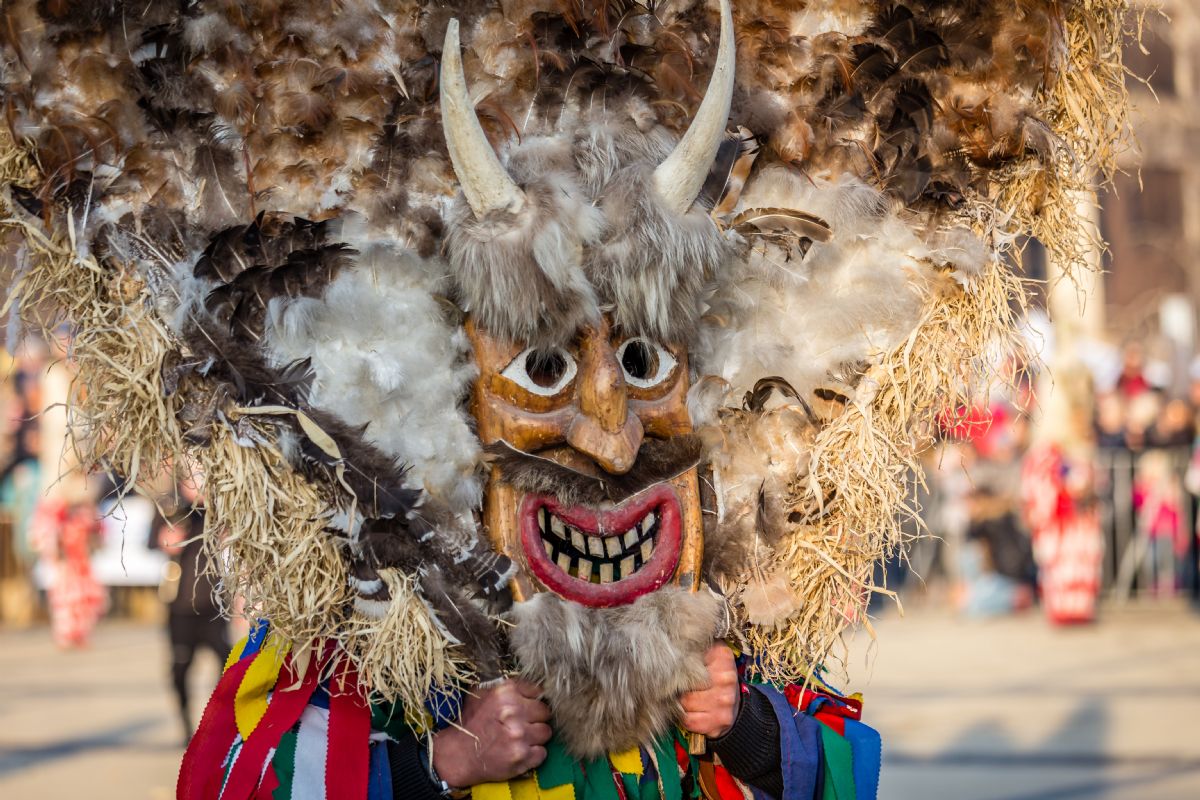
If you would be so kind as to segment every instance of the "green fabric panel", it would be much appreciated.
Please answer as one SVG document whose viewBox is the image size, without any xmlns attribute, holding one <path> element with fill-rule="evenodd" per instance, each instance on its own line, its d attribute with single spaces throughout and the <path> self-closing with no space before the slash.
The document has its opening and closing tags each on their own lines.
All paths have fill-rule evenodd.
<svg viewBox="0 0 1200 800">
<path fill-rule="evenodd" d="M 659 780 L 662 790 L 662 800 L 683 800 L 682 793 L 682 788 L 679 778 L 679 771 L 675 760 L 674 743 L 675 739 L 673 733 L 669 731 L 655 740 L 653 745 L 656 763 L 659 767 Z"/>
<path fill-rule="evenodd" d="M 825 778 L 823 800 L 855 800 L 856 795 L 853 771 L 852 747 L 850 743 L 822 722 L 821 731 L 826 775 Z"/>
<path fill-rule="evenodd" d="M 638 782 L 638 775 L 621 773 L 621 777 L 625 792 L 625 796 L 631 800 L 638 800 L 640 793 Z"/>
<path fill-rule="evenodd" d="M 222 780 L 222 792 L 227 782 L 231 771 L 235 761 L 236 757 L 243 745 L 243 740 L 239 737 L 233 745 L 227 757 Z"/>
<path fill-rule="evenodd" d="M 585 776 L 585 791 L 577 799 L 584 798 L 588 800 L 619 800 L 620 797 L 612 774 L 612 768 L 606 756 L 588 761 L 582 766 Z"/>
<path fill-rule="evenodd" d="M 295 753 L 298 736 L 296 732 L 289 730 L 281 738 L 272 763 L 279 785 L 272 794 L 273 800 L 291 800 L 293 783 L 295 772 Z"/>
<path fill-rule="evenodd" d="M 549 789 L 568 784 L 575 783 L 575 762 L 568 754 L 561 740 L 556 734 L 545 746 L 547 753 L 546 759 L 536 770 L 537 779 L 539 787 L 543 789 Z M 577 785 L 577 797 L 582 800 L 578 793 Z"/>
<path fill-rule="evenodd" d="M 398 741 L 406 737 L 411 730 L 405 722 L 405 717 L 403 707 L 398 701 L 394 703 L 379 703 L 371 705 L 371 726 L 373 730 L 385 733 L 392 740 Z"/>
<path fill-rule="evenodd" d="M 696 756 L 688 753 L 688 770 L 692 780 L 692 788 L 689 797 L 695 800 L 701 797 L 701 792 L 699 776 L 699 766 Z M 676 727 L 674 730 L 674 743 L 686 753 L 688 752 L 688 742 L 683 732 L 680 728 Z"/>
</svg>

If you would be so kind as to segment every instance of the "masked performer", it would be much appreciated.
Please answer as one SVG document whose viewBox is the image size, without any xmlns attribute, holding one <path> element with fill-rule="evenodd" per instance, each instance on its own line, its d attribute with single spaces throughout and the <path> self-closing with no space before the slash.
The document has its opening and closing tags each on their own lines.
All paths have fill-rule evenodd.
<svg viewBox="0 0 1200 800">
<path fill-rule="evenodd" d="M 5 5 L 6 198 L 25 245 L 19 296 L 26 319 L 57 309 L 76 326 L 77 409 L 91 461 L 131 477 L 186 450 L 207 475 L 206 534 L 226 597 L 241 596 L 257 626 L 234 651 L 181 767 L 180 797 L 417 798 L 464 793 L 480 798 L 874 797 L 880 741 L 859 719 L 861 704 L 824 683 L 844 629 L 863 620 L 874 561 L 898 548 L 911 472 L 939 413 L 964 404 L 1014 341 L 1021 287 L 1004 255 L 1018 234 L 1036 234 L 1067 267 L 1082 259 L 1073 194 L 1107 171 L 1124 132 L 1120 2 L 731 2 L 323 0 L 22 1 Z"/>
</svg>

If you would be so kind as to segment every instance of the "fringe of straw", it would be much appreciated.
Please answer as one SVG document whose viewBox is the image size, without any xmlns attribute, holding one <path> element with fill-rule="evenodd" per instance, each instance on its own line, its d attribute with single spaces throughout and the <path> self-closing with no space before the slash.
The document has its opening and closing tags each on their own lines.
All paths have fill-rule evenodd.
<svg viewBox="0 0 1200 800">
<path fill-rule="evenodd" d="M 225 409 L 227 422 L 212 424 L 210 443 L 199 447 L 184 440 L 177 415 L 188 402 L 204 406 L 212 402 L 211 390 L 191 377 L 172 395 L 164 392 L 162 365 L 179 346 L 154 309 L 153 298 L 142 277 L 128 266 L 104 263 L 76 245 L 73 219 L 65 232 L 46 234 L 39 224 L 6 211 L 0 231 L 22 235 L 28 266 L 17 278 L 3 310 L 13 308 L 31 326 L 46 333 L 68 323 L 73 333 L 70 352 L 74 369 L 68 426 L 81 469 L 118 473 L 133 487 L 181 464 L 200 466 L 207 509 L 204 543 L 221 583 L 225 605 L 251 620 L 269 619 L 274 636 L 302 658 L 321 651 L 320 642 L 337 642 L 333 657 L 323 668 L 330 672 L 347 663 L 361 675 L 360 690 L 420 712 L 431 691 L 469 677 L 469 666 L 436 629 L 409 576 L 387 575 L 394 599 L 384 620 L 369 620 L 353 612 L 347 565 L 338 541 L 323 528 L 329 505 L 321 490 L 293 471 L 272 445 L 275 431 L 269 419 L 239 419 L 233 409 Z M 34 186 L 41 177 L 27 151 L 0 130 L 0 180 Z M 244 446 L 248 426 L 256 446 Z"/>
<path fill-rule="evenodd" d="M 991 198 L 973 197 L 959 218 L 991 243 L 997 257 L 985 272 L 962 290 L 931 295 L 924 319 L 903 345 L 894 349 L 865 377 L 859 401 L 817 435 L 807 476 L 791 487 L 797 506 L 805 497 L 835 497 L 822 523 L 795 530 L 775 551 L 759 557 L 759 572 L 785 575 L 801 605 L 785 622 L 772 627 L 747 625 L 746 642 L 759 657 L 762 676 L 776 682 L 811 681 L 816 667 L 844 660 L 843 632 L 859 623 L 871 630 L 865 610 L 872 593 L 895 594 L 873 583 L 874 564 L 897 555 L 914 536 L 905 525 L 917 516 L 912 490 L 925 480 L 919 457 L 930 446 L 939 416 L 978 401 L 996 381 L 995 367 L 1008 360 L 1028 363 L 1027 345 L 1017 330 L 1029 293 L 1004 256 L 1020 261 L 1013 245 L 1018 232 L 1036 237 L 1067 276 L 1093 267 L 1087 257 L 1097 243 L 1092 225 L 1078 215 L 1077 196 L 1114 177 L 1118 156 L 1132 144 L 1121 50 L 1131 16 L 1125 0 L 1078 0 L 1060 5 L 1063 61 L 1039 95 L 1043 116 L 1063 145 L 1051 165 L 1029 162 L 1008 168 L 994 178 Z"/>
</svg>

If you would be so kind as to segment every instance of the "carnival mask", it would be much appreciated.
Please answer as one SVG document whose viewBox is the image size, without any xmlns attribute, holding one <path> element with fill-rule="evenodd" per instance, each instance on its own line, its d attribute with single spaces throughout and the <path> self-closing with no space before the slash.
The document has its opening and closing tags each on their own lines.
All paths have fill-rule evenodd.
<svg viewBox="0 0 1200 800">
<path fill-rule="evenodd" d="M 485 500 L 485 520 L 495 547 L 526 566 L 526 573 L 518 576 L 515 591 L 519 600 L 543 589 L 587 606 L 604 607 L 628 603 L 673 581 L 687 588 L 696 587 L 703 548 L 695 465 L 699 455 L 686 408 L 688 374 L 685 350 L 642 336 L 621 336 L 605 317 L 597 327 L 586 327 L 566 346 L 537 348 L 506 344 L 468 325 L 480 373 L 472 399 L 481 440 L 495 457 Z"/>
</svg>

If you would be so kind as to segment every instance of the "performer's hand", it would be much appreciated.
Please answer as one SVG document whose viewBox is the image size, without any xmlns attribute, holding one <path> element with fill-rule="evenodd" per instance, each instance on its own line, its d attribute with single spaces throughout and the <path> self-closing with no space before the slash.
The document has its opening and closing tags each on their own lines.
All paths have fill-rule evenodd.
<svg viewBox="0 0 1200 800">
<path fill-rule="evenodd" d="M 434 771 L 454 789 L 464 789 L 483 782 L 506 781 L 540 765 L 546 757 L 545 743 L 551 738 L 552 732 L 548 722 L 551 716 L 549 707 L 538 699 L 541 695 L 540 687 L 521 680 L 507 680 L 499 684 L 466 697 L 458 727 L 448 727 L 435 735 L 431 752 Z"/>
<path fill-rule="evenodd" d="M 680 699 L 684 713 L 680 722 L 686 730 L 713 738 L 719 738 L 728 732 L 735 721 L 740 704 L 740 685 L 733 652 L 725 643 L 716 643 L 706 652 L 705 659 L 709 675 L 708 687 L 683 694 Z"/>
</svg>

